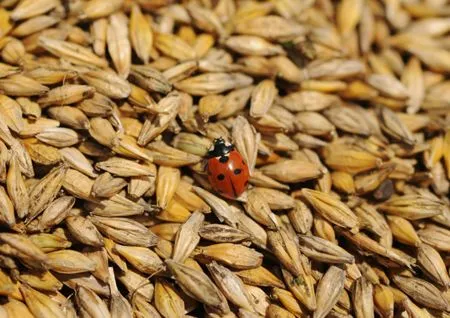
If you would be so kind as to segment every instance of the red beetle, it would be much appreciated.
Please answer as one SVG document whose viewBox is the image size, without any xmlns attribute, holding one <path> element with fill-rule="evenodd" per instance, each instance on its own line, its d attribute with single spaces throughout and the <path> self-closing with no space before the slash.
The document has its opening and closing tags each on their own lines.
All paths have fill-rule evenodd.
<svg viewBox="0 0 450 318">
<path fill-rule="evenodd" d="M 223 196 L 230 199 L 235 199 L 241 195 L 246 190 L 249 179 L 249 170 L 247 165 L 238 151 L 234 149 L 234 145 L 227 142 L 222 138 L 219 138 L 214 140 L 213 146 L 207 155 L 208 159 L 207 166 L 208 179 L 214 190 Z"/>
</svg>

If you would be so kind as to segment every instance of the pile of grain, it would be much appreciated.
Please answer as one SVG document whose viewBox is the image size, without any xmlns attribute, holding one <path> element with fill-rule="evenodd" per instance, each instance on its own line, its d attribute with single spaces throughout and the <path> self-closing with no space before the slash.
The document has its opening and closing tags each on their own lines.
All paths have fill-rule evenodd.
<svg viewBox="0 0 450 318">
<path fill-rule="evenodd" d="M 449 202 L 450 156 L 450 6 L 446 0 L 269 0 L 193 0 L 176 2 L 172 0 L 0 0 L 0 317 L 16 318 L 91 317 L 244 317 L 394 317 L 450 317 L 450 206 Z M 211 188 L 205 175 L 205 154 L 217 136 L 233 142 L 251 169 L 251 180 L 247 192 L 236 201 L 223 199 Z"/>
</svg>

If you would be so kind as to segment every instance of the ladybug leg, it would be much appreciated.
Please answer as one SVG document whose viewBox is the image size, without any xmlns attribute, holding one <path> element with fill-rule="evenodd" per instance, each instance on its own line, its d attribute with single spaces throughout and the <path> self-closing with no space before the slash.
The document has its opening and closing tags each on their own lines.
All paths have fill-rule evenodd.
<svg viewBox="0 0 450 318">
<path fill-rule="evenodd" d="M 201 161 L 201 170 L 205 173 L 207 173 L 208 165 L 208 160 L 205 159 Z"/>
</svg>

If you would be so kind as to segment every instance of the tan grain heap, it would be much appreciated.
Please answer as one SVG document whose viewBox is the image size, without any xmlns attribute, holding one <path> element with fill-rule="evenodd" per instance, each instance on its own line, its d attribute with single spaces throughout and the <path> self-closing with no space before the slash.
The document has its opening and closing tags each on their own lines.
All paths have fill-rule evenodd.
<svg viewBox="0 0 450 318">
<path fill-rule="evenodd" d="M 0 318 L 204 318 L 373 318 L 450 318 L 450 2 L 443 0 L 0 0 Z M 228 200 L 210 186 L 206 172 L 207 154 L 216 137 L 232 142 L 250 170 L 248 189 L 237 200 Z"/>
</svg>

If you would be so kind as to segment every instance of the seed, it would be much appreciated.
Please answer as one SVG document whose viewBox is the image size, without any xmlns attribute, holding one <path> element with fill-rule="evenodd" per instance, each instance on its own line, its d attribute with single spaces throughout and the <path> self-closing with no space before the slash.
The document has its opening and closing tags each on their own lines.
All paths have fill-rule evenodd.
<svg viewBox="0 0 450 318">
<path fill-rule="evenodd" d="M 48 262 L 50 269 L 54 270 L 55 272 L 67 274 L 73 274 L 91 271 L 95 270 L 95 263 L 91 260 L 82 254 L 78 252 L 71 250 L 62 250 L 49 253 L 48 256 L 49 259 Z"/>
<path fill-rule="evenodd" d="M 224 313 L 229 312 L 229 308 L 223 295 L 208 277 L 203 272 L 195 270 L 185 265 L 183 265 L 174 261 L 168 260 L 166 264 L 171 273 L 178 279 L 180 286 L 186 294 Z"/>
<path fill-rule="evenodd" d="M 357 231 L 358 224 L 358 220 L 354 214 L 345 204 L 341 202 L 336 200 L 330 196 L 320 192 L 311 190 L 303 189 L 302 191 L 305 198 L 314 208 L 317 212 L 321 214 L 324 218 L 337 225 L 343 227 L 349 228 Z"/>
<path fill-rule="evenodd" d="M 443 297 L 438 289 L 431 284 L 421 279 L 415 278 L 410 278 L 399 276 L 394 276 L 393 280 L 398 287 L 412 298 L 419 303 L 429 307 L 434 308 L 440 310 L 447 310 L 444 308 L 448 308 L 448 304 L 447 300 Z"/>
<path fill-rule="evenodd" d="M 371 283 L 363 276 L 354 282 L 352 294 L 352 298 L 356 316 L 359 317 L 374 317 L 374 305 L 372 293 L 373 293 L 373 287 Z"/>
<path fill-rule="evenodd" d="M 318 297 L 317 302 L 317 309 L 314 313 L 314 317 L 325 317 L 331 310 L 338 300 L 338 298 L 344 287 L 345 272 L 337 267 L 331 266 L 322 278 L 319 283 L 317 289 L 317 293 Z"/>
<path fill-rule="evenodd" d="M 249 311 L 253 311 L 253 306 L 250 297 L 247 292 L 243 283 L 239 277 L 231 271 L 225 267 L 220 265 L 215 262 L 210 263 L 212 264 L 208 264 L 208 269 L 211 274 L 213 279 L 228 300 L 236 305 Z"/>
<path fill-rule="evenodd" d="M 419 246 L 417 258 L 418 262 L 423 270 L 435 281 L 440 284 L 444 286 L 449 286 L 450 280 L 445 264 L 440 255 L 434 248 L 426 244 L 423 244 Z"/>
<path fill-rule="evenodd" d="M 262 1 L 134 1 L 112 0 L 74 1 L 38 0 L 2 0 L 0 11 L 0 210 L 0 316 L 23 317 L 278 317 L 322 316 L 343 317 L 444 316 L 449 310 L 450 200 L 450 134 L 449 127 L 450 71 L 448 6 L 444 0 L 414 1 L 300 1 L 292 0 Z M 224 198 L 213 189 L 206 175 L 207 153 L 216 137 L 231 142 L 251 174 L 242 196 L 235 199 Z M 223 181 L 229 188 L 246 181 L 238 177 Z"/>
</svg>

